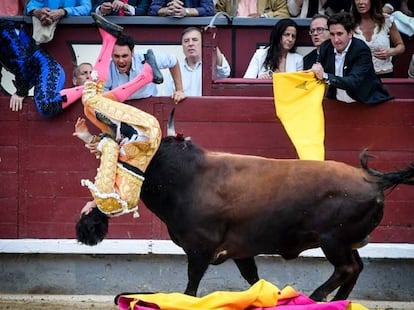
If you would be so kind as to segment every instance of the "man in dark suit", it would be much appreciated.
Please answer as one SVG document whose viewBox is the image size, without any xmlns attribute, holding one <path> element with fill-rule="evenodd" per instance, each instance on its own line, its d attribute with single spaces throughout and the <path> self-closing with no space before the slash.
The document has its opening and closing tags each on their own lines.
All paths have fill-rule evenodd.
<svg viewBox="0 0 414 310">
<path fill-rule="evenodd" d="M 383 102 L 392 99 L 392 98 L 382 84 L 380 80 L 375 73 L 372 62 L 372 58 L 370 49 L 363 41 L 353 37 L 353 31 L 354 27 L 351 15 L 346 12 L 340 12 L 329 17 L 328 23 L 331 39 L 324 42 L 320 48 L 320 56 L 319 63 L 315 63 L 311 69 L 319 80 L 323 80 L 328 84 L 327 97 L 348 103 L 356 101 L 369 104 L 373 104 Z"/>
<path fill-rule="evenodd" d="M 313 17 L 310 25 L 309 34 L 311 37 L 313 44 L 316 48 L 306 55 L 304 56 L 303 60 L 304 66 L 304 70 L 307 70 L 311 68 L 313 64 L 319 61 L 319 49 L 322 43 L 330 38 L 329 30 L 327 25 L 328 17 L 324 15 L 318 14 Z"/>
</svg>

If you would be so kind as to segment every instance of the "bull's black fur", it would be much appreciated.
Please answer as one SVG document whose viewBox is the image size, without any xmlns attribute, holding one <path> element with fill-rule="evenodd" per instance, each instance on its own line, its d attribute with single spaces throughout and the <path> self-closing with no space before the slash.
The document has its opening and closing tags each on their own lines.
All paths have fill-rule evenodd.
<svg viewBox="0 0 414 310">
<path fill-rule="evenodd" d="M 209 237 L 205 237 L 195 223 L 194 216 L 198 215 L 198 211 L 194 211 L 194 201 L 189 193 L 201 192 L 204 188 L 198 188 L 194 181 L 206 168 L 206 152 L 190 141 L 172 137 L 167 137 L 162 140 L 161 145 L 148 168 L 142 190 L 141 197 L 147 207 L 166 223 L 169 232 L 172 240 L 184 249 L 187 254 L 189 266 L 188 272 L 189 280 L 186 290 L 186 294 L 195 295 L 199 282 L 205 270 L 202 266 L 206 261 L 211 264 L 217 264 L 225 261 L 226 257 L 211 257 L 213 249 L 209 247 Z M 373 203 L 378 204 L 369 211 L 361 211 L 360 215 L 365 217 L 365 237 L 358 237 L 348 236 L 348 242 L 354 246 L 363 245 L 367 242 L 367 236 L 381 221 L 383 214 L 383 190 L 399 184 L 413 184 L 414 166 L 412 165 L 401 171 L 386 173 L 369 168 L 368 163 L 369 154 L 365 151 L 360 154 L 361 167 L 367 172 L 367 181 L 377 184 L 377 190 L 373 191 L 371 200 L 367 201 L 366 205 Z M 355 262 L 353 275 L 348 277 L 341 285 L 334 299 L 345 299 L 351 291 L 363 267 L 363 263 L 359 256 L 358 252 L 349 245 L 349 249 L 332 248 L 333 252 L 338 252 L 338 256 L 350 255 L 349 259 Z M 259 278 L 253 256 L 244 258 L 233 258 L 236 264 L 244 278 L 251 284 L 255 283 Z M 314 300 L 323 300 L 335 288 L 329 279 L 325 284 L 321 285 L 311 296 Z M 298 256 L 301 251 L 293 248 L 277 253 L 288 259 L 292 259 Z M 215 225 L 211 235 L 218 232 L 225 234 L 225 227 L 220 231 L 220 218 Z M 337 268 L 342 277 L 346 275 L 348 266 L 344 270 Z M 334 264 L 337 259 L 330 254 L 329 261 Z M 327 248 L 328 244 L 323 244 L 324 250 L 332 251 Z M 356 222 L 361 220 L 357 216 L 352 220 Z M 291 219 L 290 225 L 294 225 L 295 219 Z M 277 223 L 282 227 L 289 223 Z M 344 262 L 344 257 L 338 259 Z"/>
<path fill-rule="evenodd" d="M 147 184 L 159 184 L 164 183 L 178 186 L 183 183 L 191 182 L 195 172 L 203 166 L 205 160 L 204 155 L 205 153 L 203 149 L 192 143 L 192 141 L 179 137 L 167 137 L 163 138 L 159 148 L 150 163 L 145 174 L 145 181 L 142 190 L 141 199 L 145 193 L 149 189 Z M 171 176 L 175 176 L 172 180 Z"/>
<path fill-rule="evenodd" d="M 180 137 L 173 137 L 169 136 L 162 139 L 160 146 L 150 163 L 145 174 L 145 179 L 141 191 L 141 198 L 147 207 L 165 222 L 169 222 L 171 212 L 177 212 L 177 209 L 172 208 L 171 202 L 176 201 L 183 197 L 182 192 L 192 190 L 192 183 L 197 172 L 205 166 L 205 152 L 198 145 L 193 144 L 191 140 Z M 187 202 L 182 201 L 181 204 L 184 208 Z M 174 207 L 178 206 L 174 202 Z"/>
</svg>

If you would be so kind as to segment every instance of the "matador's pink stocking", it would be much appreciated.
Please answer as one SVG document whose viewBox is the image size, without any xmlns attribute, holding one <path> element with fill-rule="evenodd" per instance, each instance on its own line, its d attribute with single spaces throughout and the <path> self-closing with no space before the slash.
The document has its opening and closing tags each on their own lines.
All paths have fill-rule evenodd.
<svg viewBox="0 0 414 310">
<path fill-rule="evenodd" d="M 138 76 L 137 76 L 132 80 L 108 92 L 112 95 L 107 97 L 113 97 L 119 102 L 123 102 L 129 98 L 132 94 L 146 85 L 153 82 L 153 71 L 151 67 L 148 63 L 145 63 L 143 69 Z M 106 96 L 106 94 L 103 95 Z"/>
<path fill-rule="evenodd" d="M 109 69 L 109 64 L 111 59 L 111 55 L 117 38 L 110 34 L 101 28 L 97 30 L 99 30 L 102 40 L 102 45 L 96 62 L 94 66 L 94 70 L 98 72 L 98 76 L 100 80 L 106 80 L 108 75 Z M 83 85 L 61 90 L 60 93 L 61 95 L 66 97 L 66 101 L 62 101 L 62 109 L 66 108 L 74 102 L 81 98 L 84 87 Z"/>
</svg>

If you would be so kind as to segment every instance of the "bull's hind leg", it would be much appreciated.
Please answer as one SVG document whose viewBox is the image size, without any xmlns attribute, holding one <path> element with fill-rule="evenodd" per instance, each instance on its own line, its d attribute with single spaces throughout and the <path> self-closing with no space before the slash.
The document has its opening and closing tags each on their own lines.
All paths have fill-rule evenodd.
<svg viewBox="0 0 414 310">
<path fill-rule="evenodd" d="M 209 265 L 209 261 L 206 259 L 207 255 L 206 256 L 198 255 L 197 256 L 191 255 L 187 255 L 188 265 L 188 281 L 186 289 L 184 293 L 192 296 L 196 296 L 199 284 L 201 280 Z"/>
<path fill-rule="evenodd" d="M 362 262 L 356 250 L 354 250 L 350 247 L 341 246 L 336 242 L 332 242 L 329 244 L 323 243 L 321 247 L 327 259 L 335 268 L 333 273 L 330 278 L 313 292 L 310 297 L 311 298 L 316 301 L 321 301 L 326 300 L 327 296 L 337 288 L 339 287 L 339 289 L 333 300 L 342 300 L 347 298 L 352 290 L 362 269 Z"/>
<path fill-rule="evenodd" d="M 353 250 L 354 258 L 356 263 L 358 264 L 359 268 L 356 269 L 353 275 L 349 277 L 347 281 L 340 287 L 337 293 L 334 298 L 334 300 L 342 300 L 347 298 L 355 285 L 360 273 L 363 269 L 363 263 L 361 259 L 357 250 Z"/>
<path fill-rule="evenodd" d="M 233 259 L 236 264 L 241 274 L 246 281 L 251 285 L 255 284 L 259 279 L 257 268 L 254 257 L 249 257 L 251 258 L 237 259 Z"/>
</svg>

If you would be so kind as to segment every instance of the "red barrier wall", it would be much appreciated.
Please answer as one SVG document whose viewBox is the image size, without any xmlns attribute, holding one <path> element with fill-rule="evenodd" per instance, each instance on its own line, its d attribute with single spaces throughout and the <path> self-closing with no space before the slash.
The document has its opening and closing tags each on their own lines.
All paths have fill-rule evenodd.
<svg viewBox="0 0 414 310">
<path fill-rule="evenodd" d="M 11 112 L 8 107 L 8 97 L 0 95 L 0 238 L 74 238 L 74 224 L 85 201 L 89 198 L 88 191 L 80 186 L 80 178 L 93 178 L 98 163 L 78 139 L 71 136 L 76 118 L 82 115 L 81 103 L 76 104 L 54 119 L 41 119 L 30 99 L 20 113 Z M 188 98 L 176 108 L 176 129 L 207 149 L 280 158 L 291 158 L 297 156 L 281 125 L 275 116 L 272 98 L 212 97 Z M 360 104 L 347 105 L 334 101 L 324 101 L 326 117 L 326 153 L 328 159 L 338 160 L 357 165 L 359 152 L 366 147 L 378 157 L 369 164 L 375 168 L 389 170 L 400 168 L 414 161 L 414 99 L 388 102 L 374 107 Z M 414 215 L 414 189 L 408 186 L 400 186 L 386 197 L 385 215 L 380 227 L 372 234 L 372 242 L 414 242 L 414 230 L 412 226 Z M 130 214 L 111 220 L 109 238 L 144 238 L 163 239 L 168 238 L 165 226 L 143 206 L 139 206 L 141 218 L 134 220 Z M 138 107 L 155 115 L 165 129 L 167 119 L 173 105 L 169 98 L 161 97 L 131 102 Z"/>
<path fill-rule="evenodd" d="M 74 124 L 77 117 L 83 115 L 80 103 L 73 105 L 61 115 L 52 119 L 41 119 L 29 97 L 22 112 L 16 113 L 9 110 L 9 96 L 0 93 L 0 238 L 74 238 L 74 224 L 84 203 L 89 197 L 88 191 L 80 186 L 80 178 L 94 178 L 97 161 L 72 134 Z M 295 151 L 281 125 L 275 116 L 271 85 L 247 83 L 237 80 L 212 83 L 208 79 L 209 74 L 203 74 L 208 87 L 202 90 L 212 95 L 198 98 L 189 98 L 176 108 L 176 129 L 191 138 L 207 149 L 280 158 L 291 158 L 296 156 Z M 345 105 L 332 100 L 323 102 L 326 115 L 326 158 L 357 165 L 359 152 L 366 147 L 379 158 L 371 161 L 371 166 L 380 169 L 391 170 L 400 168 L 414 161 L 414 101 L 412 80 L 391 81 L 386 85 L 397 99 L 377 106 L 367 106 L 360 104 Z M 414 242 L 414 189 L 407 186 L 400 186 L 386 197 L 385 215 L 380 227 L 372 234 L 372 242 Z M 261 28 L 222 26 L 217 34 L 216 40 L 231 62 L 236 63 L 235 76 L 240 76 L 252 54 L 257 43 L 266 42 L 271 26 Z M 86 24 L 62 24 L 57 28 L 55 39 L 44 47 L 62 64 L 68 76 L 66 86 L 70 86 L 73 56 L 70 43 L 99 43 L 99 38 L 95 27 L 90 27 L 91 17 L 76 19 Z M 168 235 L 164 225 L 142 205 L 139 220 L 127 215 L 111 220 L 109 238 L 135 238 L 166 239 Z M 126 31 L 134 36 L 137 41 L 147 44 L 153 43 L 178 44 L 181 30 L 188 26 L 187 19 L 175 20 L 173 25 L 125 25 Z M 164 127 L 172 106 L 171 99 L 159 97 L 130 103 L 155 115 Z M 307 24 L 300 26 L 299 42 L 311 42 L 306 35 Z M 134 21 L 133 17 L 121 21 Z M 151 22 L 155 19 L 138 19 Z M 209 68 L 206 62 L 203 68 Z"/>
</svg>

